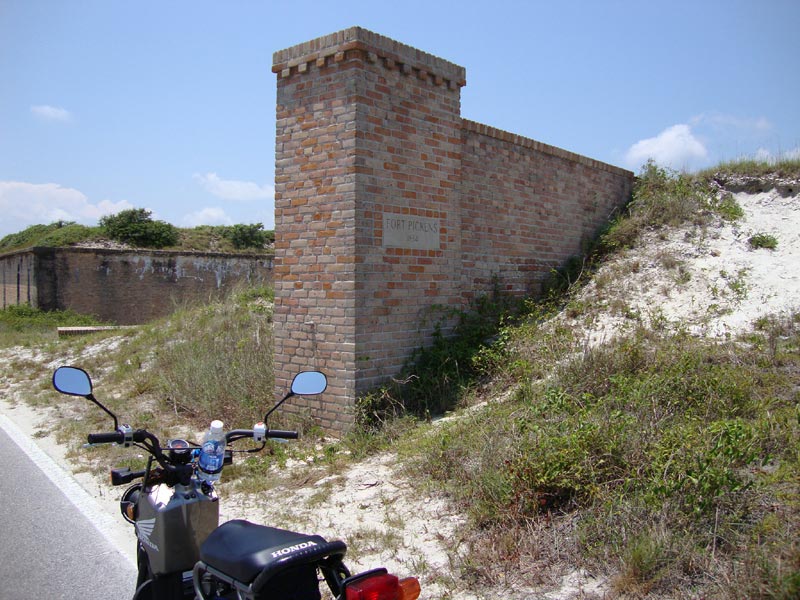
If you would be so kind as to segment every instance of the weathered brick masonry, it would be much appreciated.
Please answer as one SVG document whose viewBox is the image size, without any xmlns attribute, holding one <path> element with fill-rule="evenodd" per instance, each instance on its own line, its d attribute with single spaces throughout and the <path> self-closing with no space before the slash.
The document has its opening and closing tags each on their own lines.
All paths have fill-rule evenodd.
<svg viewBox="0 0 800 600">
<path fill-rule="evenodd" d="M 238 283 L 265 284 L 271 282 L 272 257 L 259 255 L 239 255 L 204 253 L 180 253 L 163 251 L 94 249 L 84 248 L 34 248 L 0 256 L 0 281 L 2 285 L 2 305 L 27 304 L 44 310 L 70 309 L 83 314 L 91 314 L 103 320 L 119 324 L 136 324 L 169 314 L 178 304 L 196 301 L 208 301 Z"/>
<path fill-rule="evenodd" d="M 629 195 L 632 173 L 460 118 L 460 89 L 466 82 L 464 68 L 361 28 L 352 28 L 275 53 L 272 68 L 277 75 L 275 329 L 276 393 L 282 393 L 295 371 L 313 367 L 327 372 L 331 384 L 325 395 L 306 400 L 304 406 L 327 428 L 341 430 L 352 424 L 352 405 L 357 396 L 396 374 L 411 352 L 429 341 L 436 323 L 433 307 L 461 308 L 496 283 L 513 293 L 535 293 L 543 277 L 573 254 Z"/>
<path fill-rule="evenodd" d="M 12 253 L 0 258 L 0 305 L 3 309 L 11 305 L 27 304 L 35 307 L 38 306 L 38 291 L 35 278 L 35 255 L 29 251 Z"/>
</svg>

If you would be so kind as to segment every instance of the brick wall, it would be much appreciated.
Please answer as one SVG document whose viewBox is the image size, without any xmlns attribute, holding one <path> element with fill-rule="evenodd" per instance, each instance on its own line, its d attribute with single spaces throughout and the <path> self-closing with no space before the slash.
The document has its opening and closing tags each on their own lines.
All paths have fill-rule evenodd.
<svg viewBox="0 0 800 600">
<path fill-rule="evenodd" d="M 412 48 L 367 33 L 361 36 L 360 73 L 361 90 L 356 126 L 357 187 L 356 192 L 356 338 L 356 395 L 374 388 L 398 371 L 398 361 L 429 341 L 436 323 L 429 310 L 432 304 L 454 307 L 460 306 L 460 284 L 453 274 L 460 269 L 460 220 L 458 188 L 461 164 L 460 87 L 465 79 L 463 69 L 437 58 L 424 55 Z"/>
<path fill-rule="evenodd" d="M 552 269 L 562 266 L 567 258 L 584 253 L 586 244 L 614 214 L 621 201 L 630 196 L 632 176 L 630 172 L 542 143 L 470 121 L 464 120 L 463 132 L 462 175 L 461 183 L 462 289 L 464 299 L 469 301 L 479 294 L 489 292 L 498 281 L 504 291 L 516 294 L 536 294 L 542 281 Z"/>
<path fill-rule="evenodd" d="M 352 400 L 396 372 L 399 360 L 431 336 L 432 321 L 424 313 L 433 302 L 459 305 L 459 282 L 451 276 L 460 263 L 458 193 L 461 142 L 460 89 L 464 79 L 463 68 L 356 27 L 275 54 L 273 70 L 278 76 L 276 171 L 275 365 L 277 394 L 286 388 L 293 373 L 304 368 L 319 368 L 328 374 L 331 385 L 325 396 L 298 400 L 327 428 L 342 429 L 350 425 Z"/>
<path fill-rule="evenodd" d="M 29 252 L 13 252 L 0 258 L 0 308 L 5 308 L 11 305 L 26 304 L 34 307 L 38 307 L 38 294 L 34 272 L 34 255 Z"/>
<path fill-rule="evenodd" d="M 275 377 L 277 394 L 286 392 L 293 373 L 310 368 L 322 369 L 329 377 L 328 395 L 307 399 L 316 416 L 326 427 L 341 428 L 344 422 L 331 398 L 352 397 L 355 390 L 352 379 L 343 374 L 355 370 L 355 197 L 356 89 L 346 76 L 348 72 L 355 73 L 353 62 L 341 50 L 335 54 L 320 53 L 310 44 L 275 61 L 278 74 L 275 203 L 276 258 L 274 276 L 276 300 L 274 313 L 275 343 Z M 297 56 L 309 56 L 308 62 L 297 62 Z"/>
<path fill-rule="evenodd" d="M 274 53 L 273 70 L 278 79 L 276 155 L 275 359 L 276 395 L 283 394 L 295 372 L 312 367 L 327 372 L 331 384 L 325 395 L 291 401 L 296 408 L 309 412 L 326 428 L 340 430 L 351 426 L 354 399 L 397 373 L 412 351 L 429 341 L 441 306 L 460 308 L 495 284 L 512 293 L 536 293 L 544 276 L 575 254 L 629 195 L 633 175 L 624 170 L 460 118 L 460 89 L 466 81 L 464 68 L 395 41 L 356 27 Z"/>
<path fill-rule="evenodd" d="M 166 315 L 182 304 L 209 300 L 239 283 L 262 284 L 271 282 L 272 258 L 263 256 L 196 253 L 180 253 L 160 251 L 131 251 L 79 248 L 34 248 L 27 251 L 0 256 L 0 269 L 3 279 L 3 305 L 26 303 L 44 310 L 70 309 L 83 314 L 91 314 L 103 320 L 119 324 L 135 324 Z M 17 272 L 27 285 L 16 286 Z"/>
<path fill-rule="evenodd" d="M 293 373 L 312 367 L 328 373 L 331 386 L 323 396 L 293 400 L 292 405 L 309 412 L 327 429 L 344 430 L 352 423 L 352 408 L 356 397 L 396 374 L 412 351 L 429 341 L 441 307 L 462 308 L 496 281 L 511 293 L 535 293 L 544 275 L 581 249 L 581 245 L 629 195 L 633 174 L 602 163 L 463 119 L 460 114 L 460 89 L 466 81 L 464 68 L 361 28 L 352 28 L 274 53 L 273 72 L 277 74 L 275 332 L 276 395 L 283 394 Z"/>
</svg>

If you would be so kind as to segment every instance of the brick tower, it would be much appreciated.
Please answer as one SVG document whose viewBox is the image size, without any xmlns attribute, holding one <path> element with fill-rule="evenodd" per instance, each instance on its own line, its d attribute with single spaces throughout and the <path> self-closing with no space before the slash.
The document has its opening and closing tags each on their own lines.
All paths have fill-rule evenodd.
<svg viewBox="0 0 800 600">
<path fill-rule="evenodd" d="M 329 389 L 323 396 L 292 401 L 305 406 L 325 429 L 344 430 L 351 424 L 354 398 L 396 374 L 406 357 L 430 338 L 434 322 L 428 313 L 432 305 L 460 306 L 460 247 L 458 198 L 461 158 L 460 87 L 466 83 L 463 68 L 395 41 L 356 27 L 274 53 L 273 70 L 277 75 L 275 325 L 275 370 L 277 391 L 285 390 L 294 372 L 314 367 L 329 375 Z"/>
</svg>

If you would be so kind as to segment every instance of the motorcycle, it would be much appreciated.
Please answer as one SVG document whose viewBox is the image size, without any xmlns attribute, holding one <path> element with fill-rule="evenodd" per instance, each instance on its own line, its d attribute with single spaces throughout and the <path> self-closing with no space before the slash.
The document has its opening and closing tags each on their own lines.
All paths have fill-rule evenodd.
<svg viewBox="0 0 800 600">
<path fill-rule="evenodd" d="M 416 600 L 421 592 L 419 582 L 414 576 L 401 579 L 382 568 L 352 575 L 343 562 L 347 547 L 344 542 L 239 520 L 219 524 L 219 500 L 212 481 L 204 476 L 198 465 L 199 447 L 183 439 L 170 439 L 164 447 L 154 433 L 119 423 L 116 415 L 94 397 L 91 378 L 82 368 L 63 366 L 55 370 L 52 381 L 55 389 L 64 394 L 86 398 L 113 418 L 114 431 L 88 434 L 89 445 L 113 443 L 126 447 L 137 446 L 148 453 L 146 469 L 134 471 L 127 467 L 111 469 L 111 482 L 115 487 L 138 481 L 122 494 L 120 508 L 123 518 L 134 526 L 137 542 L 138 577 L 132 600 L 322 600 L 320 586 L 324 580 L 334 600 Z M 269 439 L 298 439 L 298 432 L 269 429 L 266 424 L 271 414 L 292 396 L 320 394 L 328 387 L 325 375 L 317 371 L 305 371 L 295 375 L 289 392 L 269 410 L 262 421 L 249 430 L 237 429 L 224 434 L 226 450 L 223 465 L 233 464 L 233 452 L 258 452 L 264 449 Z M 233 450 L 232 443 L 248 439 L 257 445 L 244 450 Z"/>
</svg>

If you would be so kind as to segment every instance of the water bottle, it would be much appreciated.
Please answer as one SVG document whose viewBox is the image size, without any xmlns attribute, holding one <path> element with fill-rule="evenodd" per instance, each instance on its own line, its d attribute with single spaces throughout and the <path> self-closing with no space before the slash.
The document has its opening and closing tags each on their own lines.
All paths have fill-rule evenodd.
<svg viewBox="0 0 800 600">
<path fill-rule="evenodd" d="M 222 421 L 215 420 L 211 423 L 209 431 L 204 436 L 199 455 L 198 464 L 200 471 L 199 475 L 202 479 L 211 484 L 219 480 L 223 465 L 226 444 Z"/>
</svg>

